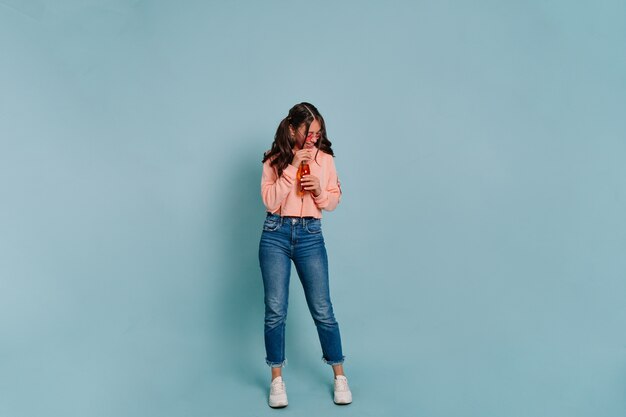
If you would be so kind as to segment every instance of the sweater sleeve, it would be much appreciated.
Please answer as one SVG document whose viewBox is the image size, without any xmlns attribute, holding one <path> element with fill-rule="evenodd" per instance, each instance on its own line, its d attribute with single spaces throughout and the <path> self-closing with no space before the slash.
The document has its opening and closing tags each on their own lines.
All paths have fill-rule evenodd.
<svg viewBox="0 0 626 417">
<path fill-rule="evenodd" d="M 340 202 L 341 195 L 341 191 L 333 157 L 329 155 L 328 158 L 326 178 L 327 178 L 326 184 L 322 186 L 322 191 L 318 197 L 314 197 L 314 201 L 318 208 L 328 211 L 334 210 Z"/>
<path fill-rule="evenodd" d="M 283 170 L 282 175 L 278 177 L 276 169 L 270 165 L 270 160 L 267 160 L 263 165 L 263 170 L 261 184 L 261 193 L 264 204 L 269 212 L 274 213 L 280 208 L 281 204 L 293 188 L 296 178 L 297 169 L 293 166 L 289 165 Z"/>
</svg>

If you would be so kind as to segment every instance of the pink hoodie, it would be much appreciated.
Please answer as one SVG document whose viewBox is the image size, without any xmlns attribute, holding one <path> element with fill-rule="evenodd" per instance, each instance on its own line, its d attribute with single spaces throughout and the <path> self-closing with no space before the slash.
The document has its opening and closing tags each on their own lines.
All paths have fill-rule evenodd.
<svg viewBox="0 0 626 417">
<path fill-rule="evenodd" d="M 314 197 L 311 192 L 306 191 L 303 197 L 297 196 L 296 183 L 297 168 L 289 164 L 283 171 L 279 178 L 276 167 L 270 166 L 270 159 L 264 162 L 261 184 L 262 199 L 269 212 L 283 216 L 322 218 L 322 210 L 331 211 L 336 208 L 340 200 L 341 193 L 340 184 L 336 172 L 333 157 L 319 150 L 316 160 L 309 161 L 310 173 L 319 178 L 322 191 L 318 197 Z"/>
</svg>

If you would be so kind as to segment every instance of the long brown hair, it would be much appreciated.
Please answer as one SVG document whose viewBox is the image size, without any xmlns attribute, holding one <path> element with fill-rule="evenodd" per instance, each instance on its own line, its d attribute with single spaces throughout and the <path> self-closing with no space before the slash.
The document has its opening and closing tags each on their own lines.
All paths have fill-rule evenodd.
<svg viewBox="0 0 626 417">
<path fill-rule="evenodd" d="M 302 102 L 292 107 L 287 116 L 279 124 L 270 150 L 264 154 L 263 163 L 269 159 L 271 166 L 275 166 L 278 172 L 278 176 L 282 175 L 283 170 L 290 164 L 293 158 L 293 154 L 292 150 L 295 144 L 295 140 L 290 133 L 289 126 L 296 130 L 303 124 L 306 126 L 305 137 L 308 133 L 311 123 L 316 119 L 320 124 L 320 137 L 316 143 L 317 151 L 315 157 L 320 150 L 333 156 L 332 145 L 327 136 L 326 131 L 325 123 L 323 118 L 315 106 L 306 102 Z"/>
</svg>

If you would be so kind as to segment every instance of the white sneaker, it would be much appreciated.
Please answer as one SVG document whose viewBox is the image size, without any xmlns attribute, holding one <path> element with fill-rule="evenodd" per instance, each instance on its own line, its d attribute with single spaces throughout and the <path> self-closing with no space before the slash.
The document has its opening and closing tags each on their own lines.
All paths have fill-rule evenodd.
<svg viewBox="0 0 626 417">
<path fill-rule="evenodd" d="M 342 375 L 335 376 L 334 385 L 334 400 L 335 404 L 344 405 L 352 403 L 352 395 L 346 377 Z"/>
<path fill-rule="evenodd" d="M 270 387 L 269 402 L 269 406 L 273 408 L 279 408 L 286 407 L 288 404 L 287 396 L 286 392 L 286 388 L 281 376 L 278 376 L 272 380 Z"/>
</svg>

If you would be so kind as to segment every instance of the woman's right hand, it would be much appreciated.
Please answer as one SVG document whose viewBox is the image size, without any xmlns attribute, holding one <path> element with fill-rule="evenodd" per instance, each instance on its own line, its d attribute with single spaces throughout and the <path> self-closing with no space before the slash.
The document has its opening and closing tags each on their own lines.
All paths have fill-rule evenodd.
<svg viewBox="0 0 626 417">
<path fill-rule="evenodd" d="M 313 156 L 312 154 L 312 150 L 310 149 L 300 149 L 294 153 L 294 156 L 291 163 L 294 167 L 299 168 L 300 164 L 303 162 L 307 162 L 311 160 Z"/>
</svg>

